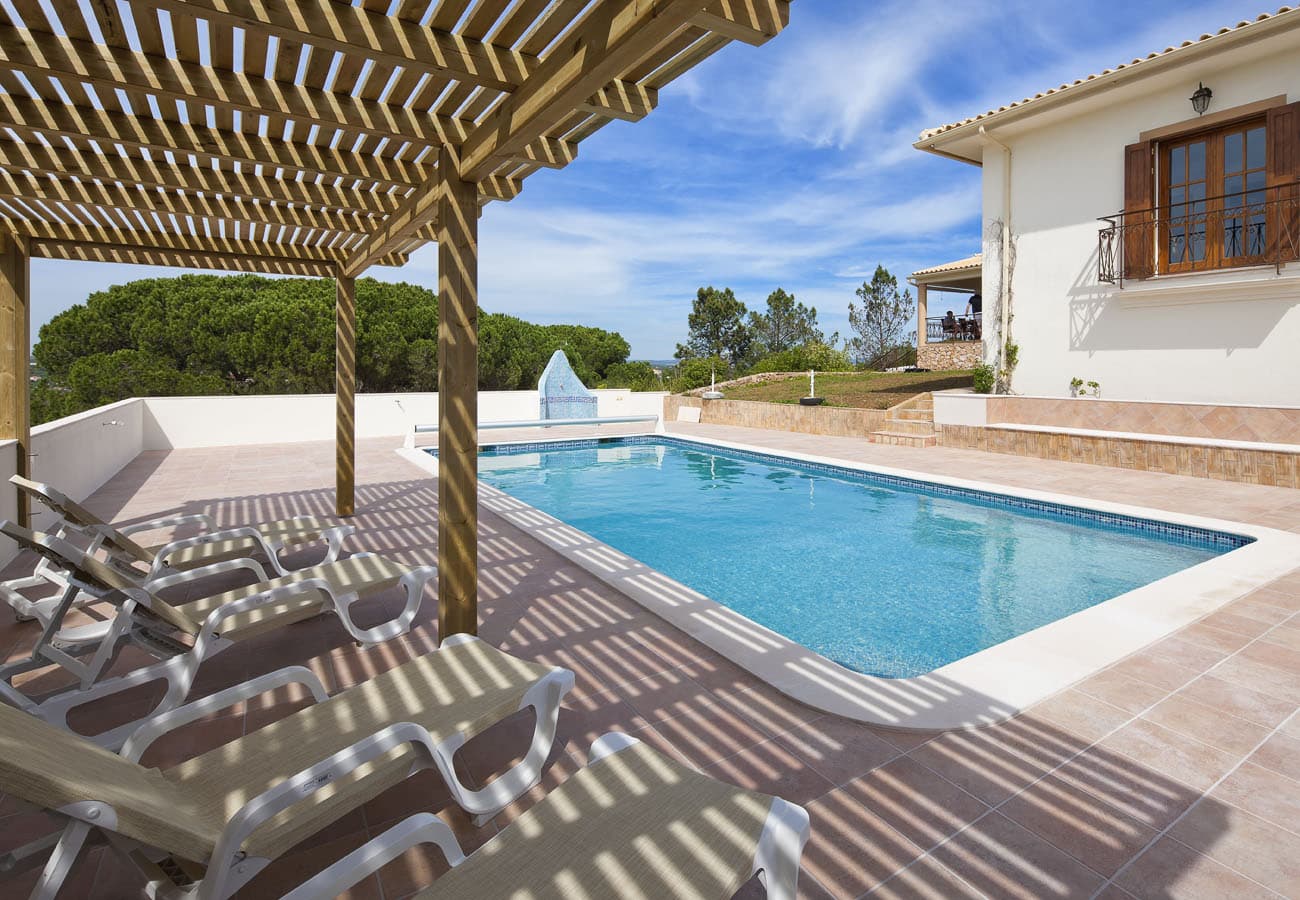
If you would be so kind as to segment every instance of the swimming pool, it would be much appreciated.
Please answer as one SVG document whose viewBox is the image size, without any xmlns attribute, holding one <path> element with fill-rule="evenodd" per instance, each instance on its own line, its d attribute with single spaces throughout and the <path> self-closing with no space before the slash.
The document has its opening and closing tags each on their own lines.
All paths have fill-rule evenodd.
<svg viewBox="0 0 1300 900">
<path fill-rule="evenodd" d="M 481 480 L 623 552 L 771 630 L 853 671 L 888 678 L 915 677 L 1250 543 L 1241 535 L 1088 510 L 665 437 L 641 437 L 497 446 L 480 454 Z"/>
</svg>

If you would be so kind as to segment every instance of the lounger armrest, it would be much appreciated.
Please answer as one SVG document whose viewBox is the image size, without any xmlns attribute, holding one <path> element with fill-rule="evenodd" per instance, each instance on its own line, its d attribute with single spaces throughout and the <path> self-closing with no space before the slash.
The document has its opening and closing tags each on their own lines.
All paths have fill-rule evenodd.
<svg viewBox="0 0 1300 900">
<path fill-rule="evenodd" d="M 226 540 L 245 539 L 253 541 L 259 550 L 270 559 L 275 559 L 275 552 L 268 544 L 264 536 L 255 528 L 244 526 L 212 532 L 172 541 L 157 550 L 150 574 L 150 578 L 160 574 L 166 569 L 168 556 L 180 550 Z"/>
<path fill-rule="evenodd" d="M 239 558 L 241 559 L 226 560 L 187 570 L 145 580 L 148 590 L 156 592 L 174 586 L 225 573 L 242 569 L 248 570 L 256 577 L 258 582 L 265 582 L 269 578 L 263 566 L 252 558 Z"/>
<path fill-rule="evenodd" d="M 303 594 L 324 594 L 328 599 L 323 606 L 329 607 L 334 605 L 336 601 L 332 586 L 325 579 L 315 578 L 291 583 L 259 592 L 222 605 L 210 612 L 204 621 L 195 642 L 196 646 L 201 642 L 206 643 L 221 633 L 222 622 L 232 617 L 265 606 L 269 606 L 281 603 Z"/>
<path fill-rule="evenodd" d="M 402 611 L 394 618 L 368 629 L 358 627 L 351 618 L 350 607 L 359 597 L 359 592 L 341 596 L 331 595 L 334 610 L 348 634 L 358 643 L 364 646 L 375 646 L 406 633 L 410 628 L 421 604 L 425 586 L 437 577 L 437 568 L 430 566 L 417 566 L 399 578 L 399 585 L 405 590 L 406 600 Z"/>
<path fill-rule="evenodd" d="M 206 514 L 188 514 L 182 515 L 166 516 L 151 520 L 117 528 L 118 532 L 124 535 L 129 535 L 164 528 L 192 524 L 198 524 L 206 530 L 214 530 L 216 526 L 212 518 Z"/>
<path fill-rule="evenodd" d="M 404 819 L 325 869 L 295 889 L 282 896 L 281 900 L 317 900 L 340 895 L 408 850 L 424 844 L 433 844 L 441 850 L 450 867 L 454 868 L 462 863 L 466 857 L 451 828 L 442 819 L 431 813 L 419 813 Z"/>
<path fill-rule="evenodd" d="M 434 739 L 424 727 L 411 721 L 390 725 L 280 782 L 245 803 L 228 821 L 217 842 L 207 868 L 205 883 L 211 880 L 210 896 L 227 896 L 226 882 L 232 873 L 232 866 L 246 841 L 257 829 L 281 812 L 370 762 L 404 745 L 411 745 L 422 758 L 417 760 L 411 771 L 432 767 L 436 748 Z M 330 823 L 322 822 L 321 828 Z"/>
<path fill-rule="evenodd" d="M 315 702 L 322 702 L 328 698 L 328 693 L 316 675 L 304 666 L 290 666 L 249 680 L 154 717 L 134 731 L 121 748 L 120 755 L 133 762 L 138 762 L 150 745 L 164 735 L 215 711 L 229 707 L 262 693 L 269 692 L 290 684 L 301 684 L 308 688 Z"/>
</svg>

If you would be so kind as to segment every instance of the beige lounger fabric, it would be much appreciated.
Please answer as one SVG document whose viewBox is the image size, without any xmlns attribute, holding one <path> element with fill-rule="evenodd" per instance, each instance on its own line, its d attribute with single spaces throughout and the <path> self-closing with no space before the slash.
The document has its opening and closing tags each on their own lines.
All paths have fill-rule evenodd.
<svg viewBox="0 0 1300 900">
<path fill-rule="evenodd" d="M 84 527 L 109 526 L 104 540 L 117 550 L 149 565 L 165 544 L 144 547 L 65 495 L 45 485 L 14 475 L 10 481 L 73 524 Z M 168 558 L 168 566 L 181 570 L 221 561 L 249 556 L 259 550 L 259 544 L 252 537 L 197 545 L 179 550 Z M 312 543 L 320 539 L 324 530 L 335 526 L 318 518 L 306 516 L 253 525 L 269 541 L 279 541 L 288 545 Z"/>
<path fill-rule="evenodd" d="M 17 710 L 0 705 L 0 791 L 53 810 L 77 801 L 94 800 L 111 804 L 117 812 L 119 833 L 182 858 L 205 863 L 227 821 L 246 802 L 268 788 L 386 726 L 407 721 L 421 724 L 439 741 L 460 730 L 471 736 L 516 709 L 527 689 L 552 669 L 516 659 L 478 640 L 446 648 L 411 661 L 325 701 L 165 771 L 144 768 Z M 359 785 L 359 775 L 342 778 L 289 809 L 258 831 L 244 848 L 251 856 L 276 856 L 399 781 L 409 772 L 414 751 L 404 748 L 359 771 L 375 775 Z"/>
<path fill-rule="evenodd" d="M 166 771 L 163 776 L 184 788 L 199 806 L 212 806 L 223 821 L 259 792 L 392 723 L 415 722 L 429 731 L 437 743 L 458 732 L 470 737 L 515 711 L 529 688 L 553 669 L 512 657 L 480 640 L 446 647 L 406 663 L 329 699 Z M 289 808 L 254 835 L 245 848 L 253 856 L 276 857 L 342 813 L 397 783 L 409 773 L 414 751 L 406 747 L 312 795 L 309 809 Z M 365 775 L 365 784 L 355 783 Z"/>
<path fill-rule="evenodd" d="M 252 538 L 237 538 L 191 546 L 169 554 L 166 564 L 178 570 L 184 570 L 228 559 L 242 558 L 256 555 L 260 549 L 257 541 Z M 282 520 L 251 526 L 270 542 L 281 542 L 288 545 L 313 543 L 321 539 L 324 530 L 335 526 L 313 517 L 301 517 L 297 519 Z M 141 559 L 150 562 L 166 544 L 160 544 L 145 549 L 146 556 Z"/>
<path fill-rule="evenodd" d="M 422 900 L 434 898 L 525 898 L 529 900 L 621 897 L 711 900 L 730 897 L 749 877 L 772 798 L 727 785 L 698 773 L 638 743 L 580 770 L 466 860 L 417 896 Z"/>
<path fill-rule="evenodd" d="M 376 555 L 361 555 L 296 571 L 285 576 L 186 603 L 177 607 L 179 612 L 196 623 L 192 634 L 213 610 L 253 594 L 306 580 L 319 578 L 327 582 L 337 595 L 382 590 L 396 585 L 412 568 Z M 288 601 L 264 607 L 230 617 L 222 625 L 221 634 L 228 639 L 244 640 L 271 629 L 320 614 L 322 598 L 318 591 L 295 597 Z"/>
</svg>

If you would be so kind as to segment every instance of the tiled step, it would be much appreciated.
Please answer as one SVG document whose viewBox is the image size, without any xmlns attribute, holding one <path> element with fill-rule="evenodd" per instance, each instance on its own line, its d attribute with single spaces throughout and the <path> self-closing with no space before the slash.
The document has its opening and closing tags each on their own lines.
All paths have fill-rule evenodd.
<svg viewBox="0 0 1300 900">
<path fill-rule="evenodd" d="M 891 433 L 921 436 L 930 435 L 934 433 L 933 421 L 919 421 L 899 419 L 891 417 L 886 419 L 883 431 Z"/>
<path fill-rule="evenodd" d="M 890 417 L 904 420 L 923 421 L 929 422 L 933 421 L 933 408 L 926 408 L 895 407 L 889 411 Z"/>
<path fill-rule="evenodd" d="M 871 442 L 886 445 L 921 447 L 932 447 L 937 445 L 937 435 L 933 434 L 925 435 L 901 434 L 888 431 L 872 432 L 869 438 Z"/>
</svg>

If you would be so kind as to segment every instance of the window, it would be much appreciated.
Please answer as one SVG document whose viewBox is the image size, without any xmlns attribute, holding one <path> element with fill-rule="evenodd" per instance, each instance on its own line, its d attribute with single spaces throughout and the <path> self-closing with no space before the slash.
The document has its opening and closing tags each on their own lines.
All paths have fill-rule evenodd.
<svg viewBox="0 0 1300 900">
<path fill-rule="evenodd" d="M 1261 103 L 1213 116 L 1214 123 L 1194 121 L 1185 132 L 1159 128 L 1149 139 L 1124 148 L 1124 211 L 1121 218 L 1102 232 L 1098 267 L 1103 280 L 1143 279 L 1152 276 L 1267 264 L 1280 266 L 1300 258 L 1300 102 L 1262 107 Z"/>
<path fill-rule="evenodd" d="M 1266 204 L 1267 132 L 1265 120 L 1256 120 L 1161 144 L 1159 155 L 1163 186 L 1157 217 L 1160 236 L 1161 272 L 1178 272 L 1258 264 L 1266 260 L 1268 244 L 1268 209 Z"/>
</svg>

